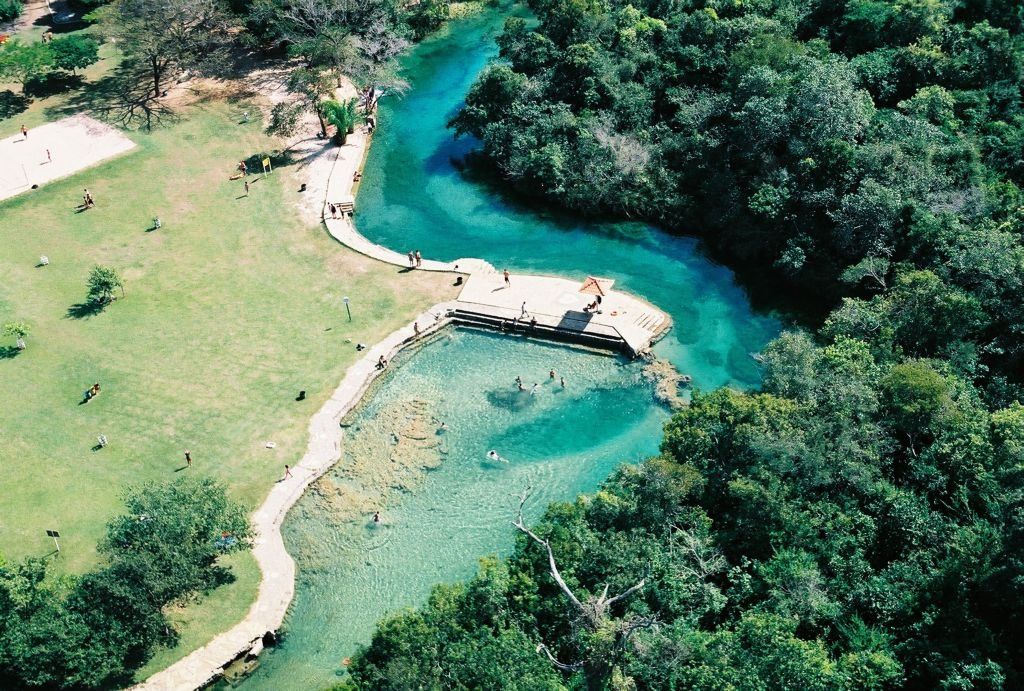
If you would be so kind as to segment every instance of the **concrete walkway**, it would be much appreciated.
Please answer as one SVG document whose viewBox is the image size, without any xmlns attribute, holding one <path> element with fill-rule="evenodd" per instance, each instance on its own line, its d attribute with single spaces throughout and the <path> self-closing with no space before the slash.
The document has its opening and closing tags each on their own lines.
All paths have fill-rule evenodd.
<svg viewBox="0 0 1024 691">
<path fill-rule="evenodd" d="M 495 319 L 499 323 L 520 318 L 525 301 L 528 315 L 523 322 L 535 318 L 540 326 L 570 335 L 603 335 L 619 341 L 635 354 L 643 351 L 670 323 L 668 316 L 646 302 L 620 291 L 611 291 L 603 300 L 601 314 L 584 313 L 583 308 L 593 297 L 579 293 L 580 283 L 551 276 L 512 275 L 510 286 L 505 287 L 503 274 L 481 259 L 467 258 L 449 262 L 423 260 L 420 270 L 455 272 L 469 276 L 457 301 L 438 304 L 374 346 L 348 370 L 334 394 L 310 420 L 307 453 L 292 471 L 293 477 L 278 482 L 252 518 L 256 537 L 253 554 L 263 575 L 257 597 L 244 620 L 199 649 L 134 688 L 152 691 L 188 691 L 201 687 L 220 676 L 228 664 L 247 653 L 255 655 L 260 653 L 264 635 L 279 630 L 294 594 L 295 564 L 284 546 L 280 528 L 287 513 L 308 486 L 341 458 L 341 419 L 357 404 L 373 380 L 382 373 L 375 367 L 381 354 L 390 361 L 400 349 L 458 319 L 461 312 Z M 331 154 L 335 159 L 326 188 L 324 222 L 331 235 L 344 245 L 367 256 L 396 266 L 409 267 L 407 256 L 373 243 L 359 233 L 349 217 L 330 218 L 327 203 L 352 202 L 355 172 L 361 170 L 370 138 L 361 128 Z M 420 332 L 417 336 L 413 324 L 419 324 Z"/>
</svg>

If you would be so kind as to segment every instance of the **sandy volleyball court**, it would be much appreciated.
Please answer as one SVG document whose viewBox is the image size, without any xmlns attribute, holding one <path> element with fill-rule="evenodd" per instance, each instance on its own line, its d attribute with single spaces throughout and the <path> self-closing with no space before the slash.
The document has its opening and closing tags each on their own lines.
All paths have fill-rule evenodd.
<svg viewBox="0 0 1024 691">
<path fill-rule="evenodd" d="M 135 143 L 113 128 L 85 115 L 78 115 L 30 129 L 27 139 L 20 133 L 0 139 L 0 201 L 32 189 L 32 185 L 42 185 L 53 180 L 71 175 L 135 147 Z"/>
</svg>

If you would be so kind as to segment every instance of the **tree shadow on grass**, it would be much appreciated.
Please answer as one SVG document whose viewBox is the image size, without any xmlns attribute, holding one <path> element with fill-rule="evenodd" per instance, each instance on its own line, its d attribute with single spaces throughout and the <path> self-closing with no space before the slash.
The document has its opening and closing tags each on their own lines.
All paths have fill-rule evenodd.
<svg viewBox="0 0 1024 691">
<path fill-rule="evenodd" d="M 23 94 L 17 94 L 10 90 L 0 91 L 0 120 L 13 117 L 27 110 L 31 100 Z"/>
<path fill-rule="evenodd" d="M 175 122 L 177 118 L 173 110 L 162 100 L 153 96 L 152 83 L 147 74 L 126 65 L 122 65 L 109 74 L 71 94 L 60 103 L 46 109 L 44 114 L 52 120 L 85 112 L 99 120 L 129 128 L 136 127 L 149 129 L 165 122 Z"/>
<path fill-rule="evenodd" d="M 85 83 L 82 75 L 75 75 L 62 72 L 54 72 L 43 76 L 31 79 L 25 86 L 26 94 L 33 97 L 43 98 L 82 88 Z"/>
<path fill-rule="evenodd" d="M 98 302 L 86 302 L 74 304 L 67 309 L 66 316 L 72 319 L 86 319 L 95 316 L 103 311 L 106 305 Z"/>
<path fill-rule="evenodd" d="M 14 346 L 2 346 L 0 349 L 0 360 L 8 359 L 12 359 L 18 356 L 22 351 L 22 350 Z"/>
</svg>

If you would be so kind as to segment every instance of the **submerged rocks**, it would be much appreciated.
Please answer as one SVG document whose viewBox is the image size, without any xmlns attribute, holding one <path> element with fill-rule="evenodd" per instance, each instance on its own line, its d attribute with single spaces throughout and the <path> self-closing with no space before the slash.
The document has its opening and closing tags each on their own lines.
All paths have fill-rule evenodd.
<svg viewBox="0 0 1024 691">
<path fill-rule="evenodd" d="M 389 405 L 378 411 L 375 417 L 364 419 L 350 428 L 343 442 L 343 459 L 313 485 L 312 490 L 324 503 L 336 523 L 355 521 L 380 509 L 389 493 L 395 489 L 404 492 L 412 491 L 423 481 L 426 472 L 440 466 L 447 452 L 443 435 L 437 434 L 440 423 L 432 413 L 428 401 L 411 399 Z"/>
<path fill-rule="evenodd" d="M 657 400 L 673 409 L 677 409 L 689 405 L 689 397 L 683 393 L 682 389 L 689 386 L 691 382 L 691 376 L 679 373 L 670 361 L 658 359 L 653 357 L 642 369 L 642 376 L 655 384 L 655 396 Z"/>
</svg>

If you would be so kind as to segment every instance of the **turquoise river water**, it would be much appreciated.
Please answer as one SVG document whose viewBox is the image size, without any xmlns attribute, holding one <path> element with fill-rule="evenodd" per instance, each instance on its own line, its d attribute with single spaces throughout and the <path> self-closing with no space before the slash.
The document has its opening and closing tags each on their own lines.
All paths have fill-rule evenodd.
<svg viewBox="0 0 1024 691">
<path fill-rule="evenodd" d="M 368 641 L 377 620 L 391 611 L 423 603 L 433 584 L 470 577 L 482 555 L 507 553 L 514 541 L 511 525 L 517 494 L 532 486 L 529 518 L 536 519 L 548 503 L 594 490 L 616 465 L 654 455 L 667 413 L 655 400 L 641 363 L 573 348 L 454 328 L 413 353 L 404 354 L 346 423 L 343 460 L 301 499 L 284 524 L 285 541 L 299 566 L 298 584 L 281 644 L 263 654 L 259 668 L 242 683 L 248 688 L 311 690 L 330 686 L 344 671 L 344 659 Z M 412 89 L 401 99 L 385 98 L 359 195 L 357 225 L 370 239 L 403 252 L 417 248 L 428 258 L 482 257 L 499 267 L 582 278 L 588 273 L 616 278 L 618 287 L 644 297 L 672 315 L 675 327 L 654 349 L 702 388 L 756 386 L 759 374 L 749 352 L 758 351 L 780 328 L 775 318 L 754 313 L 729 271 L 706 260 L 693 239 L 674 237 L 641 223 L 586 223 L 520 206 L 463 174 L 458 162 L 475 144 L 454 140 L 445 125 L 481 69 L 496 53 L 495 39 L 509 11 L 506 7 L 466 19 L 415 48 L 404 64 Z M 541 384 L 535 395 L 515 391 L 514 377 Z M 488 462 L 487 450 L 496 449 L 509 463 Z M 552 367 L 567 381 L 565 389 L 547 377 Z M 376 525 L 371 518 L 378 508 L 384 521 Z"/>
</svg>

